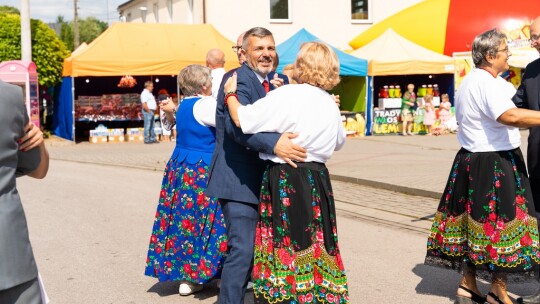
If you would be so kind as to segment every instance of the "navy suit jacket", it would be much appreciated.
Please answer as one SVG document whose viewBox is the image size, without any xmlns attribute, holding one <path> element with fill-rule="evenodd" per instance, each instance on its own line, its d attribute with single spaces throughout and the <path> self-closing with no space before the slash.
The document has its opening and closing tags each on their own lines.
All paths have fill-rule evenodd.
<svg viewBox="0 0 540 304">
<path fill-rule="evenodd" d="M 521 108 L 525 108 L 538 111 L 540 110 L 540 59 L 536 59 L 536 60 L 528 64 L 522 79 L 522 82 L 513 98 L 513 100 L 517 107 Z M 540 178 L 540 127 L 531 127 L 529 131 L 527 154 L 527 165 L 530 177 Z"/>
<path fill-rule="evenodd" d="M 237 71 L 237 92 L 240 103 L 244 105 L 252 104 L 267 95 L 264 88 L 255 74 L 245 63 L 236 70 L 231 70 L 224 75 L 218 94 L 216 113 L 216 144 L 211 163 L 208 183 L 206 194 L 217 198 L 254 204 L 258 204 L 262 178 L 265 167 L 265 162 L 259 158 L 259 152 L 273 154 L 273 149 L 281 134 L 273 133 L 243 134 L 240 128 L 236 127 L 230 116 L 227 108 L 224 104 L 224 84 L 234 71 Z M 273 72 L 267 77 L 273 77 Z M 270 90 L 274 88 L 270 83 Z"/>
</svg>

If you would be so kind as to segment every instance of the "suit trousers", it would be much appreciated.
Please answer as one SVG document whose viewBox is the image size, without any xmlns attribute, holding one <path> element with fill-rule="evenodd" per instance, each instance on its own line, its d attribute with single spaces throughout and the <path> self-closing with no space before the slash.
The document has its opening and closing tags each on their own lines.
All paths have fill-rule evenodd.
<svg viewBox="0 0 540 304">
<path fill-rule="evenodd" d="M 221 284 L 219 296 L 219 304 L 240 304 L 244 303 L 244 298 L 248 281 L 251 275 L 253 265 L 255 232 L 258 219 L 258 205 L 234 201 L 220 200 L 221 205 L 225 220 L 227 229 L 228 243 L 228 253 L 223 266 L 221 278 Z"/>
<path fill-rule="evenodd" d="M 39 283 L 38 278 L 36 278 L 30 281 L 13 287 L 5 290 L 0 290 L 0 303 L 5 304 L 40 304 L 44 303 L 41 295 L 41 291 Z"/>
</svg>

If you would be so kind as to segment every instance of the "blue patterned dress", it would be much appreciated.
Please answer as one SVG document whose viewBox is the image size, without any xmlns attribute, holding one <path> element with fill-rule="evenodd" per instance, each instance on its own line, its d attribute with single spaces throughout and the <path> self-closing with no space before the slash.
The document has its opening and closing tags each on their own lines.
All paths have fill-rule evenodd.
<svg viewBox="0 0 540 304">
<path fill-rule="evenodd" d="M 208 178 L 208 171 L 215 142 L 215 128 L 209 128 L 198 123 L 193 114 L 193 107 L 200 97 L 187 97 L 182 101 L 176 116 L 178 137 L 175 149 L 165 169 L 153 228 L 146 263 L 145 275 L 155 277 L 162 281 L 171 281 L 184 280 L 196 283 L 205 283 L 215 277 L 219 276 L 227 248 L 227 244 L 225 223 L 220 205 L 216 199 L 205 195 Z"/>
</svg>

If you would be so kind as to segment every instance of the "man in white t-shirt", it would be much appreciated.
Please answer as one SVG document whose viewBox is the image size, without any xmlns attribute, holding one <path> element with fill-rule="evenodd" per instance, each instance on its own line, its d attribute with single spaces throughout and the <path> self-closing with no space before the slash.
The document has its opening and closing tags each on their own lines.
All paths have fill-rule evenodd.
<svg viewBox="0 0 540 304">
<path fill-rule="evenodd" d="M 212 49 L 207 52 L 206 59 L 206 66 L 211 69 L 212 83 L 212 97 L 217 100 L 217 96 L 225 71 L 224 67 L 225 61 L 225 56 L 224 52 L 219 49 Z"/>
<path fill-rule="evenodd" d="M 157 103 L 153 94 L 152 95 L 153 85 L 152 81 L 146 81 L 144 85 L 145 89 L 143 91 L 140 96 L 142 105 L 142 110 L 144 121 L 144 143 L 147 144 L 156 143 L 160 143 L 155 139 L 154 124 L 155 124 L 154 117 L 154 113 L 157 107 Z"/>
</svg>

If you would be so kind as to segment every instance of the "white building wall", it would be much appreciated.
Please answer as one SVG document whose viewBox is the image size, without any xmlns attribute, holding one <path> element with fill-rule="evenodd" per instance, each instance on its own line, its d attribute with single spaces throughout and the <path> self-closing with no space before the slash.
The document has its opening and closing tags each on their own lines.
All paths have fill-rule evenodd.
<svg viewBox="0 0 540 304">
<path fill-rule="evenodd" d="M 131 22 L 142 22 L 140 7 L 147 7 L 146 23 L 156 23 L 152 5 L 157 2 L 160 9 L 159 18 L 160 23 L 189 23 L 199 24 L 205 22 L 212 25 L 226 37 L 234 42 L 240 33 L 252 27 L 259 26 L 264 27 L 273 32 L 277 44 L 281 43 L 302 28 L 305 28 L 313 34 L 332 45 L 341 49 L 350 49 L 348 42 L 367 29 L 372 25 L 385 19 L 390 16 L 424 0 L 368 0 L 371 6 L 371 21 L 362 23 L 351 20 L 351 0 L 291 0 L 290 22 L 275 22 L 270 20 L 270 0 L 131 0 L 119 7 L 119 11 L 122 16 L 126 16 L 131 13 Z M 173 16 L 171 21 L 167 6 L 168 1 L 173 1 Z"/>
</svg>

